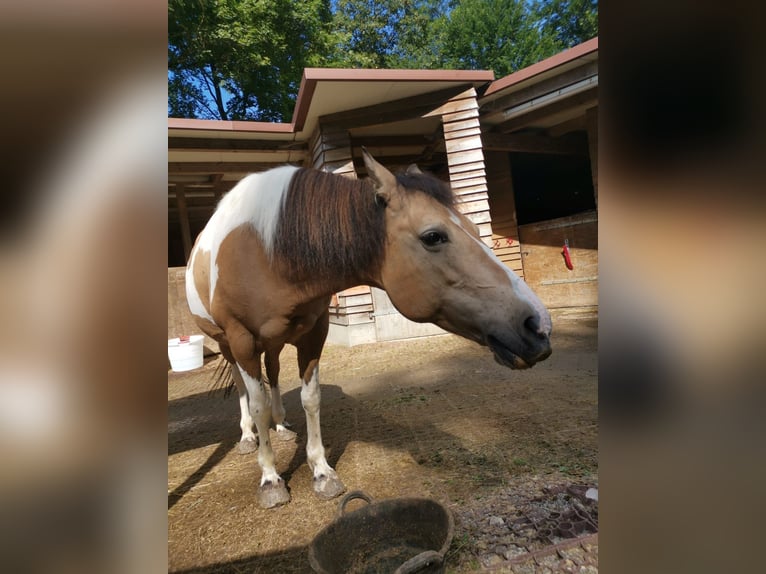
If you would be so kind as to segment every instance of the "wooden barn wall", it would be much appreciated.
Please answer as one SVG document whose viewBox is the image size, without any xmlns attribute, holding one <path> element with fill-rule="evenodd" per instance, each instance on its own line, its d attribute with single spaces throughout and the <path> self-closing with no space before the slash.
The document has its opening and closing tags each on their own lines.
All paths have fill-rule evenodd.
<svg viewBox="0 0 766 574">
<path fill-rule="evenodd" d="M 521 243 L 521 250 L 526 281 L 548 308 L 581 307 L 594 306 L 598 305 L 598 223 L 596 210 L 547 221 L 519 226 L 519 236 Z M 568 240 L 573 269 L 569 270 L 566 266 L 562 251 L 565 240 Z"/>
<path fill-rule="evenodd" d="M 489 205 L 491 214 L 492 242 L 493 250 L 500 260 L 521 277 L 524 278 L 518 226 L 515 205 L 515 201 L 509 157 L 507 152 L 497 151 L 485 151 Z"/>
<path fill-rule="evenodd" d="M 170 267 L 168 271 L 168 339 L 193 334 L 203 334 L 197 325 L 188 307 L 185 286 L 185 277 L 186 267 Z M 216 341 L 205 335 L 204 344 L 206 355 L 220 352 Z"/>
</svg>

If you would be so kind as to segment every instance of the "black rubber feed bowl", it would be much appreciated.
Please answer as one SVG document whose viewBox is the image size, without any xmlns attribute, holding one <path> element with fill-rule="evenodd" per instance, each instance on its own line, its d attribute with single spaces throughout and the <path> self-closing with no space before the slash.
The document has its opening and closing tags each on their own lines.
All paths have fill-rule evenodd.
<svg viewBox="0 0 766 574">
<path fill-rule="evenodd" d="M 341 500 L 337 519 L 320 531 L 309 546 L 309 561 L 314 571 L 320 574 L 432 574 L 444 572 L 444 558 L 453 537 L 454 523 L 451 512 L 432 499 L 414 498 L 392 499 L 376 502 L 363 492 L 356 491 L 348 494 Z M 368 505 L 352 512 L 344 513 L 347 502 L 357 498 L 367 501 Z"/>
</svg>

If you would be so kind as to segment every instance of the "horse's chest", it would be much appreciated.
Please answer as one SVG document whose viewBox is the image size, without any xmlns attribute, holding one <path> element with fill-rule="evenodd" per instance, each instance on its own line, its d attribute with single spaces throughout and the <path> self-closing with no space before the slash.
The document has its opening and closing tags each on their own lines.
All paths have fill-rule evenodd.
<svg viewBox="0 0 766 574">
<path fill-rule="evenodd" d="M 324 314 L 328 312 L 327 302 L 323 300 L 320 304 L 303 306 L 298 309 L 271 318 L 262 324 L 258 330 L 264 342 L 271 343 L 294 343 L 303 336 L 313 330 Z"/>
</svg>

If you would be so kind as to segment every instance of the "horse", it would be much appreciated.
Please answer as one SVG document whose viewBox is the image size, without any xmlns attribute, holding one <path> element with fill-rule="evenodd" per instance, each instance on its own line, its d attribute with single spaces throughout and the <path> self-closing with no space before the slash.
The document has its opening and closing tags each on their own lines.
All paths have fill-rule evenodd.
<svg viewBox="0 0 766 574">
<path fill-rule="evenodd" d="M 279 353 L 287 343 L 296 346 L 301 389 L 300 395 L 307 422 L 307 461 L 313 474 L 313 489 L 318 497 L 329 500 L 345 492 L 344 484 L 326 460 L 320 426 L 319 361 L 328 332 L 331 295 L 356 285 L 369 285 L 385 290 L 397 310 L 414 322 L 428 322 L 489 348 L 499 363 L 513 369 L 526 369 L 551 355 L 550 337 L 552 326 L 549 312 L 527 284 L 501 262 L 481 239 L 476 225 L 458 211 L 456 196 L 445 182 L 412 166 L 395 176 L 362 148 L 368 177 L 357 180 L 312 169 L 286 166 L 246 176 L 222 198 L 210 220 L 196 239 L 185 274 L 188 305 L 200 328 L 219 343 L 222 356 L 229 364 L 239 394 L 242 451 L 255 450 L 254 421 L 258 437 L 258 463 L 262 472 L 257 497 L 261 508 L 273 508 L 291 500 L 284 481 L 277 472 L 268 430 L 274 422 L 277 436 L 289 435 L 278 385 Z M 261 360 L 263 355 L 270 394 L 265 389 Z"/>
</svg>

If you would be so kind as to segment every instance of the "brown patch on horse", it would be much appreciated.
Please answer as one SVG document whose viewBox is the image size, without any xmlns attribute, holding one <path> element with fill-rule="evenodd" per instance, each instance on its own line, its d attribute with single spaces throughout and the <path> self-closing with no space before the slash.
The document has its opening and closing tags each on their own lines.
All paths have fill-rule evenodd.
<svg viewBox="0 0 766 574">
<path fill-rule="evenodd" d="M 310 361 L 303 375 L 303 383 L 307 383 L 311 380 L 313 375 L 318 366 L 318 361 L 319 360 L 315 359 Z"/>
</svg>

